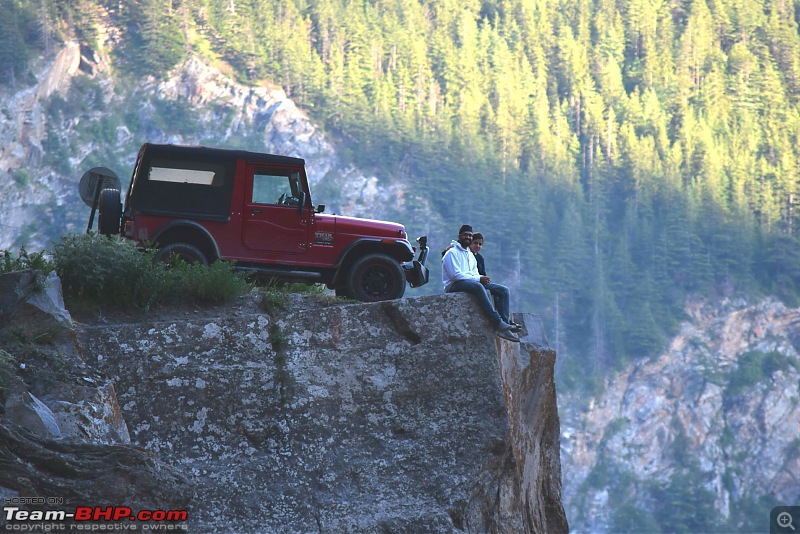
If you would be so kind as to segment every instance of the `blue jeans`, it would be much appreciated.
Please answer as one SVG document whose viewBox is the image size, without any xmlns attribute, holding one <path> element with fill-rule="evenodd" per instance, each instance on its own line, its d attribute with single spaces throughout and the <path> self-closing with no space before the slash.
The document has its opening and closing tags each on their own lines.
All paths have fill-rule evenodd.
<svg viewBox="0 0 800 534">
<path fill-rule="evenodd" d="M 494 283 L 490 283 L 484 287 L 489 290 L 493 298 L 495 307 L 500 316 L 506 323 L 510 323 L 510 292 L 507 286 Z"/>
<path fill-rule="evenodd" d="M 490 299 L 485 286 L 476 280 L 460 280 L 451 284 L 446 293 L 459 292 L 464 292 L 473 295 L 477 300 L 479 305 L 489 320 L 493 327 L 497 327 L 501 323 L 502 319 L 500 315 L 495 309 Z"/>
</svg>

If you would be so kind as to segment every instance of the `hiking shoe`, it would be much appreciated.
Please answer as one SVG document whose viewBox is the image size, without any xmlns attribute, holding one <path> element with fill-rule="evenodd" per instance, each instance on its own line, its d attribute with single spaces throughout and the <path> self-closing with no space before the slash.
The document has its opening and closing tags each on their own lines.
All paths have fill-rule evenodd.
<svg viewBox="0 0 800 534">
<path fill-rule="evenodd" d="M 499 324 L 495 327 L 496 330 L 501 331 L 507 331 L 505 332 L 511 331 L 512 327 L 512 325 L 508 323 L 503 320 L 501 320 Z"/>
<path fill-rule="evenodd" d="M 516 333 L 521 331 L 523 326 L 512 321 L 507 322 L 511 328 L 510 329 L 511 331 Z"/>
<path fill-rule="evenodd" d="M 501 330 L 499 329 L 495 332 L 498 337 L 514 342 L 520 342 L 520 339 L 509 330 Z"/>
</svg>

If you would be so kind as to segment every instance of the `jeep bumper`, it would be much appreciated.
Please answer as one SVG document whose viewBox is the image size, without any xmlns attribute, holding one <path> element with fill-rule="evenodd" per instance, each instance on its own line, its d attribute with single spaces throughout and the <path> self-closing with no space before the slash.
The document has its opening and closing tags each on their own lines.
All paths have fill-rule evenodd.
<svg viewBox="0 0 800 534">
<path fill-rule="evenodd" d="M 419 287 L 428 283 L 429 279 L 429 269 L 424 265 L 428 255 L 427 236 L 422 236 L 416 240 L 420 247 L 420 252 L 417 259 L 407 262 L 401 264 L 405 274 L 408 284 L 413 288 Z"/>
</svg>

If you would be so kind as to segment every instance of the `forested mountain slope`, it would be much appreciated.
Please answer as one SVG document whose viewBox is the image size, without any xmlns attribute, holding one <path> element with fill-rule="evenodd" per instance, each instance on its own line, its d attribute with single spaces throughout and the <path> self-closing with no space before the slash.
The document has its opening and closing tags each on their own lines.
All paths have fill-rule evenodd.
<svg viewBox="0 0 800 534">
<path fill-rule="evenodd" d="M 583 367 L 586 354 L 596 369 L 608 369 L 623 359 L 643 356 L 661 344 L 681 313 L 685 293 L 741 288 L 796 298 L 800 272 L 795 235 L 800 214 L 795 208 L 800 167 L 800 2 L 783 0 L 591 1 L 318 1 L 226 0 L 116 1 L 14 0 L 0 6 L 0 68 L 6 91 L 30 81 L 30 62 L 70 37 L 111 54 L 120 92 L 147 74 L 159 79 L 193 53 L 224 65 L 239 81 L 256 86 L 267 80 L 278 84 L 341 144 L 343 157 L 387 181 L 405 179 L 453 227 L 466 220 L 487 233 L 491 268 L 515 287 L 518 306 L 543 312 L 557 332 L 562 354 L 570 353 Z M 45 163 L 77 173 L 74 147 L 54 134 L 45 145 Z M 131 111 L 94 126 L 99 136 L 115 122 L 138 134 L 146 128 Z M 175 129 L 191 129 L 179 101 L 160 114 Z M 408 207 L 400 218 L 427 217 Z"/>
<path fill-rule="evenodd" d="M 239 87 L 262 91 L 278 85 L 335 149 L 337 164 L 321 165 L 326 177 L 316 188 L 318 199 L 349 193 L 342 206 L 365 213 L 378 202 L 390 207 L 381 214 L 433 235 L 434 248 L 445 244 L 463 221 L 486 233 L 489 275 L 513 288 L 514 308 L 541 314 L 559 355 L 559 387 L 586 398 L 602 389 L 606 377 L 663 349 L 685 315 L 686 296 L 776 295 L 791 306 L 800 303 L 800 212 L 797 205 L 800 166 L 800 0 L 499 0 L 351 0 L 11 0 L 0 3 L 0 94 L 15 95 L 34 85 L 37 68 L 70 41 L 78 41 L 85 57 L 97 56 L 110 67 L 75 77 L 70 92 L 52 94 L 44 107 L 39 156 L 0 166 L 1 202 L 23 204 L 41 184 L 57 191 L 55 176 L 74 183 L 89 166 L 107 165 L 126 173 L 139 142 L 154 138 L 264 149 L 264 115 L 252 114 L 244 92 L 240 100 L 206 99 L 199 104 L 179 91 L 170 91 L 194 62 L 212 66 Z M 0 224 L 21 226 L 11 247 L 42 237 L 57 238 L 58 225 L 45 225 L 1 220 Z M 48 220 L 85 220 L 86 208 L 67 203 L 42 216 Z M 351 168 L 373 179 L 354 194 L 351 181 L 333 178 Z M 392 191 L 390 195 L 361 195 L 368 190 Z M 4 121 L 17 120 L 4 106 Z M 435 280 L 426 290 L 439 291 Z"/>
</svg>

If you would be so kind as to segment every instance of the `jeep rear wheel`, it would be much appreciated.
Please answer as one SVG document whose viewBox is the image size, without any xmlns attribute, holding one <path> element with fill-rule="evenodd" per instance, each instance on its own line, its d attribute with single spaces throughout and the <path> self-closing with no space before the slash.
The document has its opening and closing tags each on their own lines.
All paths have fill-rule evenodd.
<svg viewBox="0 0 800 534">
<path fill-rule="evenodd" d="M 98 204 L 99 213 L 98 220 L 98 232 L 103 235 L 109 236 L 119 234 L 122 211 L 120 199 L 120 191 L 117 189 L 102 189 Z"/>
<path fill-rule="evenodd" d="M 406 283 L 405 276 L 399 263 L 392 258 L 383 254 L 371 254 L 361 258 L 352 265 L 347 278 L 347 291 L 351 297 L 360 301 L 369 302 L 397 299 L 403 296 Z"/>
<path fill-rule="evenodd" d="M 204 265 L 208 265 L 208 261 L 204 254 L 195 246 L 185 243 L 171 243 L 159 249 L 155 255 L 153 261 L 154 264 L 161 263 L 169 263 L 174 256 L 190 264 L 199 263 Z"/>
</svg>

